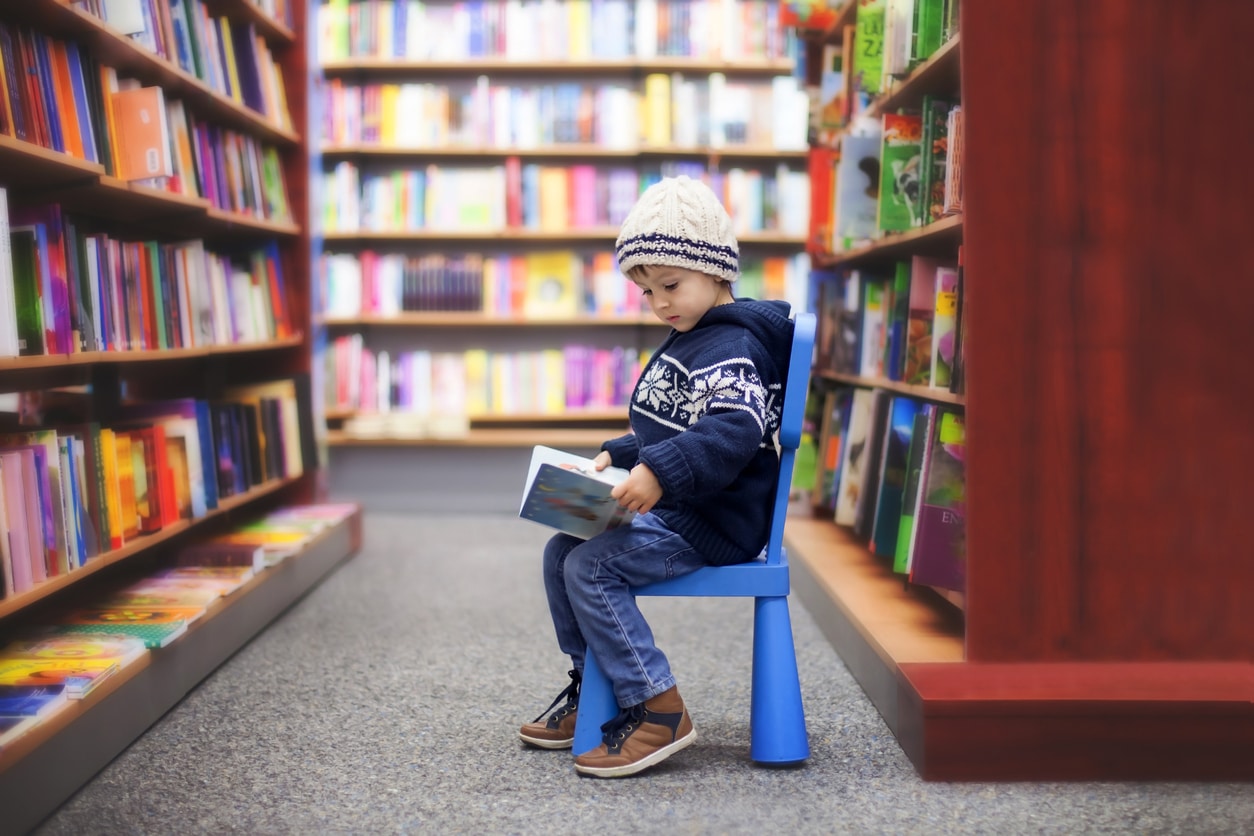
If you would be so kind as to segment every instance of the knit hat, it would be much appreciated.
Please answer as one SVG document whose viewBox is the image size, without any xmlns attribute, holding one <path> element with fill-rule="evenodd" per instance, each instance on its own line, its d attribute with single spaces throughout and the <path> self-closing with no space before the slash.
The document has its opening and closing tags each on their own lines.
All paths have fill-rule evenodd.
<svg viewBox="0 0 1254 836">
<path fill-rule="evenodd" d="M 712 190 L 703 183 L 684 176 L 665 178 L 646 189 L 624 220 L 616 244 L 616 254 L 620 270 L 625 274 L 634 266 L 666 265 L 694 270 L 730 282 L 738 278 L 738 246 L 730 216 Z"/>
</svg>

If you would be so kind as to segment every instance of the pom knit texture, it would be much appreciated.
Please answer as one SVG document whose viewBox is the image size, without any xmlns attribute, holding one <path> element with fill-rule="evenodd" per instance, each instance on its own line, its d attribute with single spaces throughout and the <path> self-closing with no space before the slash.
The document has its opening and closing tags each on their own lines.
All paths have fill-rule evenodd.
<svg viewBox="0 0 1254 836">
<path fill-rule="evenodd" d="M 686 176 L 667 178 L 649 187 L 641 196 L 622 224 L 616 247 L 619 268 L 624 274 L 636 266 L 674 266 L 698 271 L 729 282 L 735 281 L 739 274 L 738 259 L 739 251 L 730 216 L 709 187 Z"/>
</svg>

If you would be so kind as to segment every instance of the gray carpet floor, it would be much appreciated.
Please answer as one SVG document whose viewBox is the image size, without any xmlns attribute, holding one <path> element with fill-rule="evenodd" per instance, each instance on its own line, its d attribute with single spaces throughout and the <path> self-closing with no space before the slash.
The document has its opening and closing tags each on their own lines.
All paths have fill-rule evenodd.
<svg viewBox="0 0 1254 836">
<path fill-rule="evenodd" d="M 942 784 L 921 782 L 875 710 L 798 601 L 792 612 L 813 755 L 801 769 L 763 769 L 747 760 L 752 604 L 739 600 L 645 599 L 641 602 L 669 656 L 700 737 L 696 745 L 636 778 L 614 781 L 579 778 L 567 753 L 525 749 L 516 738 L 517 727 L 540 712 L 567 682 L 568 662 L 556 649 L 538 572 L 545 530 L 514 518 L 464 516 L 412 517 L 369 515 L 365 549 L 223 665 L 40 827 L 39 834 L 396 833 L 578 834 L 600 833 L 1013 834 L 1117 833 L 1254 834 L 1254 787 L 1231 784 Z"/>
</svg>

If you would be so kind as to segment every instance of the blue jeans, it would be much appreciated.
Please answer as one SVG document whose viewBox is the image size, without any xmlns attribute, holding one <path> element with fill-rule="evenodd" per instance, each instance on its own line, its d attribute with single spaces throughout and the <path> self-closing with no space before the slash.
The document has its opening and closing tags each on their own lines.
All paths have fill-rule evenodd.
<svg viewBox="0 0 1254 836">
<path fill-rule="evenodd" d="M 675 686 L 667 659 L 655 645 L 652 633 L 629 588 L 685 575 L 708 564 L 706 560 L 679 535 L 666 528 L 652 513 L 636 516 L 630 525 L 609 530 L 586 541 L 560 533 L 546 544 L 543 566 L 545 587 L 560 649 L 571 657 L 574 668 L 582 674 L 586 652 L 590 649 L 613 686 L 616 701 L 624 708 L 638 704 Z"/>
</svg>

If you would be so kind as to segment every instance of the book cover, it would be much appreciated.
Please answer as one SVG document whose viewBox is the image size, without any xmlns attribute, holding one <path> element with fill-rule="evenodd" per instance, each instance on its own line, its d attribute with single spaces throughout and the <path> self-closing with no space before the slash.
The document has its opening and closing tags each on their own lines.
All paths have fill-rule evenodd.
<svg viewBox="0 0 1254 836">
<path fill-rule="evenodd" d="M 836 177 L 833 228 L 833 248 L 839 251 L 852 249 L 877 237 L 877 214 L 880 195 L 880 161 L 882 134 L 877 131 L 869 134 L 849 134 L 842 139 Z"/>
<path fill-rule="evenodd" d="M 2 657 L 0 661 L 0 685 L 25 685 L 30 686 L 63 685 L 70 700 L 83 698 L 120 669 L 118 661 L 110 659 L 71 658 L 67 659 L 49 658 L 32 659 L 17 657 Z"/>
<path fill-rule="evenodd" d="M 86 633 L 67 635 L 49 632 L 45 627 L 14 639 L 0 648 L 0 658 L 20 658 L 34 660 L 48 659 L 65 660 L 109 660 L 123 667 L 148 651 L 142 641 L 134 637 L 104 633 Z"/>
<path fill-rule="evenodd" d="M 871 548 L 874 553 L 890 560 L 895 559 L 897 539 L 899 534 L 907 475 L 909 452 L 914 430 L 915 419 L 920 410 L 921 403 L 906 397 L 894 397 L 889 410 L 887 426 L 882 449 L 879 492 L 871 538 Z"/>
<path fill-rule="evenodd" d="M 901 232 L 921 225 L 924 196 L 921 192 L 922 121 L 918 113 L 889 113 L 883 115 L 879 198 L 877 218 L 877 229 L 886 232 Z"/>
<path fill-rule="evenodd" d="M 913 385 L 929 385 L 931 380 L 932 358 L 932 333 L 935 304 L 935 279 L 937 267 L 936 259 L 928 256 L 914 255 L 911 260 L 907 332 L 902 382 Z"/>
<path fill-rule="evenodd" d="M 86 608 L 66 614 L 60 623 L 53 628 L 56 632 L 64 634 L 105 632 L 141 638 L 149 648 L 164 647 L 185 633 L 192 618 L 187 609 L 136 608 Z"/>
<path fill-rule="evenodd" d="M 913 529 L 929 429 L 933 414 L 932 404 L 922 404 L 914 417 L 907 457 L 906 476 L 902 491 L 901 510 L 893 559 L 893 572 L 906 575 L 909 570 Z"/>
<path fill-rule="evenodd" d="M 836 496 L 834 520 L 839 526 L 854 526 L 864 483 L 864 473 L 870 469 L 868 460 L 870 456 L 871 426 L 874 396 L 871 390 L 859 388 L 854 391 L 850 405 L 848 423 L 841 442 L 840 480 Z"/>
<path fill-rule="evenodd" d="M 955 266 L 940 266 L 936 270 L 934 292 L 934 309 L 932 327 L 932 359 L 930 381 L 932 387 L 948 389 L 951 381 L 954 359 L 957 308 L 958 272 Z"/>
<path fill-rule="evenodd" d="M 43 685 L 0 685 L 0 717 L 10 718 L 23 717 L 46 718 L 68 704 L 68 694 L 64 683 Z"/>
<path fill-rule="evenodd" d="M 572 251 L 559 251 L 530 253 L 525 256 L 526 270 L 526 293 L 523 314 L 532 318 L 574 318 L 579 312 L 577 263 Z"/>
<path fill-rule="evenodd" d="M 965 422 L 962 413 L 940 406 L 929 451 L 915 521 L 915 542 L 910 567 L 910 582 L 961 592 L 965 590 L 966 560 L 965 491 Z"/>
<path fill-rule="evenodd" d="M 120 152 L 118 159 L 118 178 L 130 181 L 172 176 L 173 172 L 170 156 L 169 130 L 163 88 L 154 86 L 120 90 L 111 95 L 111 106 L 116 126 L 116 137 Z"/>
<path fill-rule="evenodd" d="M 939 220 L 944 214 L 944 205 L 946 174 L 946 164 L 948 156 L 948 116 L 951 104 L 947 101 L 924 95 L 922 106 L 922 122 L 923 126 L 921 186 L 924 197 L 923 224 Z"/>
<path fill-rule="evenodd" d="M 519 517 L 586 539 L 611 528 L 630 523 L 636 514 L 620 506 L 610 495 L 611 490 L 629 475 L 627 470 L 612 467 L 597 472 L 591 459 L 537 444 L 533 451 L 525 484 Z"/>
<path fill-rule="evenodd" d="M 880 496 L 881 468 L 883 461 L 882 452 L 886 434 L 889 409 L 892 396 L 887 390 L 872 390 L 871 411 L 868 420 L 868 431 L 866 449 L 863 455 L 863 467 L 860 476 L 861 482 L 855 512 L 853 527 L 855 535 L 868 544 L 871 540 Z"/>
<path fill-rule="evenodd" d="M 884 29 L 886 0 L 857 0 L 858 4 L 855 21 L 855 32 L 854 83 L 858 91 L 873 96 L 880 92 L 884 55 Z"/>
</svg>

